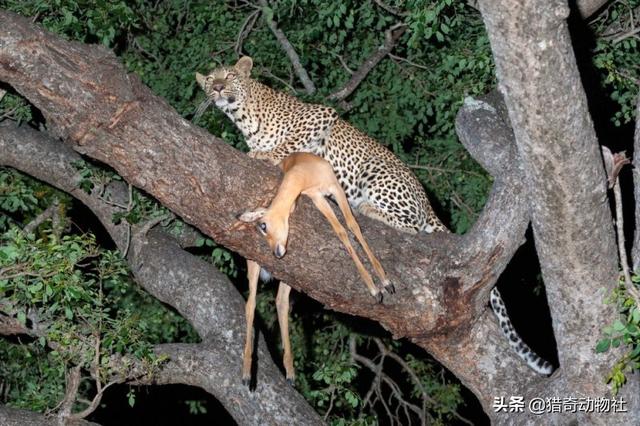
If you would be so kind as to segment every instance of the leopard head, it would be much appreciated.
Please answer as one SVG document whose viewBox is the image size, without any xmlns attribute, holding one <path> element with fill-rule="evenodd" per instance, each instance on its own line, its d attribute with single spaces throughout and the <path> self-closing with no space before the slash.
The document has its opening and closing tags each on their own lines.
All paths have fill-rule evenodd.
<svg viewBox="0 0 640 426">
<path fill-rule="evenodd" d="M 252 58 L 244 55 L 233 67 L 218 67 L 205 76 L 196 72 L 196 79 L 198 83 L 203 89 L 207 97 L 213 100 L 217 107 L 223 108 L 240 105 L 244 103 L 248 95 L 247 86 L 248 81 L 253 64 Z"/>
</svg>

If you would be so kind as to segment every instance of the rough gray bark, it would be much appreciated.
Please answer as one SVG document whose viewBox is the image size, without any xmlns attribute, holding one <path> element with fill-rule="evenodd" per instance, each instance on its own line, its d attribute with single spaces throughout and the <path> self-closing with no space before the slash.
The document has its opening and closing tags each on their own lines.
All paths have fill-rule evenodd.
<svg viewBox="0 0 640 426">
<path fill-rule="evenodd" d="M 610 0 L 576 0 L 575 2 L 571 2 L 572 6 L 574 3 L 580 15 L 584 19 L 590 18 L 595 13 L 601 11 L 607 3 L 610 3 Z M 479 0 L 468 0 L 468 4 L 472 7 L 478 9 Z"/>
<path fill-rule="evenodd" d="M 157 229 L 143 234 L 134 229 L 127 260 L 137 282 L 152 295 L 175 308 L 193 325 L 202 339 L 201 344 L 159 345 L 155 352 L 169 355 L 171 359 L 164 369 L 153 378 L 153 383 L 180 383 L 201 387 L 218 399 L 238 422 L 244 424 L 322 424 L 321 419 L 299 394 L 287 384 L 278 368 L 272 361 L 263 339 L 259 339 L 258 354 L 259 361 L 256 390 L 252 393 L 241 383 L 240 374 L 245 323 L 243 298 L 228 279 L 213 266 L 181 249 L 175 240 Z M 76 197 L 94 213 L 123 253 L 128 243 L 126 224 L 113 224 L 113 214 L 123 212 L 120 208 L 99 198 L 97 187 L 91 195 L 79 188 L 80 176 L 72 164 L 82 159 L 71 148 L 37 131 L 8 125 L 0 125 L 0 165 L 13 167 L 52 185 Z M 120 202 L 128 197 L 125 185 L 117 182 L 108 189 L 112 201 Z"/>
<path fill-rule="evenodd" d="M 618 268 L 611 213 L 607 204 L 606 181 L 601 156 L 575 60 L 565 19 L 570 14 L 566 1 L 549 1 L 494 0 L 479 2 L 490 40 L 500 88 L 504 95 L 529 189 L 532 226 L 548 297 L 562 370 L 562 379 L 575 395 L 607 395 L 608 391 L 603 379 L 621 352 L 611 351 L 601 355 L 593 354 L 602 327 L 617 317 L 615 306 L 603 304 L 603 297 L 617 284 Z M 620 417 L 616 422 L 634 423 L 640 410 L 637 399 L 637 382 L 624 392 L 634 402 L 632 415 Z M 611 424 L 611 417 L 580 414 L 576 418 L 586 423 Z"/>
<path fill-rule="evenodd" d="M 44 415 L 26 410 L 9 407 L 4 405 L 0 405 L 0 425 L 5 426 L 50 426 L 55 423 L 55 420 Z M 69 426 L 83 426 L 98 425 L 97 423 L 81 420 L 68 423 Z"/>
<path fill-rule="evenodd" d="M 502 108 L 493 98 L 483 102 L 468 100 L 460 112 L 456 126 L 466 147 L 496 179 L 481 218 L 467 235 L 421 235 L 408 237 L 367 218 L 359 218 L 367 238 L 399 291 L 379 306 L 367 293 L 347 255 L 319 213 L 305 199 L 293 214 L 289 252 L 283 260 L 275 260 L 253 229 L 229 231 L 238 212 L 263 204 L 272 196 L 279 180 L 277 169 L 248 158 L 179 117 L 164 101 L 152 95 L 135 76 L 127 75 L 111 53 L 102 48 L 63 41 L 14 14 L 0 13 L 0 80 L 7 82 L 42 110 L 50 130 L 67 141 L 73 149 L 114 167 L 127 181 L 143 189 L 218 242 L 263 265 L 281 279 L 333 309 L 377 320 L 397 337 L 407 337 L 437 357 L 477 395 L 490 417 L 507 422 L 493 413 L 492 406 L 494 396 L 573 396 L 572 383 L 561 371 L 548 380 L 535 375 L 510 350 L 486 306 L 490 290 L 523 239 L 528 222 L 528 185 L 524 184 L 508 120 L 501 115 Z M 586 356 L 592 329 L 584 328 L 585 341 L 573 349 Z M 539 417 L 518 414 L 517 421 L 539 421 Z"/>
<path fill-rule="evenodd" d="M 514 150 L 483 163 L 497 179 L 485 214 L 486 228 L 477 227 L 465 237 L 453 235 L 407 236 L 367 218 L 359 218 L 365 235 L 399 291 L 380 306 L 365 291 L 350 259 L 320 214 L 305 199 L 293 214 L 288 255 L 282 260 L 275 259 L 253 229 L 230 231 L 237 213 L 264 203 L 272 196 L 278 182 L 278 169 L 249 158 L 181 118 L 162 100 L 150 93 L 135 76 L 126 74 L 113 54 L 103 48 L 65 41 L 42 30 L 25 19 L 6 12 L 0 14 L 0 79 L 10 84 L 38 107 L 46 117 L 49 130 L 64 138 L 77 151 L 111 165 L 129 182 L 145 190 L 169 208 L 222 244 L 265 266 L 278 277 L 333 309 L 379 321 L 397 337 L 408 337 L 433 354 L 471 388 L 489 411 L 494 393 L 517 394 L 519 389 L 533 389 L 547 382 L 529 370 L 512 352 L 487 311 L 488 292 L 522 241 L 528 219 L 523 208 L 512 208 L 525 200 L 524 192 L 513 188 L 505 176 L 504 162 L 518 164 Z M 477 153 L 493 148 L 493 127 L 504 127 L 504 119 L 494 123 L 474 120 L 458 127 L 486 128 L 486 140 L 468 144 L 470 151 Z M 470 110 L 471 117 L 477 112 L 496 110 L 489 107 Z M 503 370 L 518 373 L 514 376 L 499 373 Z M 465 341 L 473 350 L 464 350 Z M 466 241 L 475 242 L 466 248 Z"/>
<path fill-rule="evenodd" d="M 575 2 L 580 15 L 584 18 L 588 18 L 590 17 L 604 7 L 605 4 L 609 3 L 609 0 L 578 0 Z"/>
<path fill-rule="evenodd" d="M 637 272 L 640 271 L 640 97 L 639 97 L 636 104 L 636 121 L 634 134 L 633 157 L 633 180 L 634 188 L 635 210 L 635 226 L 632 250 L 632 269 Z"/>
</svg>

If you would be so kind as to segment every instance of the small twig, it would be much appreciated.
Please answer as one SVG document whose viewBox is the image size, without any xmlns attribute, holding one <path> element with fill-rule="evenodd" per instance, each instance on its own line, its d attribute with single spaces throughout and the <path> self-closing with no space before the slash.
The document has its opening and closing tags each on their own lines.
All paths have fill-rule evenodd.
<svg viewBox="0 0 640 426">
<path fill-rule="evenodd" d="M 181 32 L 183 24 L 188 20 L 190 12 L 191 2 L 187 1 L 183 2 L 182 12 L 176 21 L 177 23 L 176 27 L 174 31 L 174 34 L 178 34 Z"/>
<path fill-rule="evenodd" d="M 85 418 L 94 411 L 98 406 L 106 389 L 119 382 L 113 381 L 102 387 L 102 383 L 100 379 L 100 364 L 101 340 L 99 330 L 97 330 L 94 335 L 95 340 L 94 345 L 94 358 L 92 366 L 91 374 L 95 382 L 96 388 L 96 394 L 93 399 L 85 409 L 78 413 L 73 413 L 69 415 L 69 419 L 79 420 Z"/>
<path fill-rule="evenodd" d="M 439 405 L 439 403 L 428 395 L 428 394 L 416 372 L 397 354 L 387 348 L 379 338 L 375 338 L 373 339 L 380 351 L 384 353 L 388 357 L 397 362 L 400 366 L 410 377 L 419 389 L 423 399 L 423 404 L 430 403 L 433 405 Z M 471 421 L 465 418 L 455 411 L 452 411 L 452 414 L 461 421 L 466 424 L 473 425 Z M 444 374 L 444 369 L 440 371 Z M 444 377 L 443 380 L 443 385 L 444 384 Z"/>
<path fill-rule="evenodd" d="M 632 37 L 639 33 L 640 33 L 640 28 L 636 28 L 634 29 L 629 31 L 613 39 L 611 43 L 616 44 L 630 37 Z"/>
<path fill-rule="evenodd" d="M 464 170 L 457 170 L 445 168 L 434 166 L 426 166 L 417 164 L 408 165 L 409 168 L 419 170 L 423 170 L 434 171 L 444 173 L 459 173 L 466 174 L 486 179 L 488 177 L 477 172 Z"/>
<path fill-rule="evenodd" d="M 244 41 L 249 34 L 252 30 L 261 12 L 259 9 L 251 12 L 247 17 L 243 23 L 238 34 L 235 45 L 234 50 L 238 56 L 242 55 L 242 48 Z"/>
<path fill-rule="evenodd" d="M 366 59 L 356 72 L 354 72 L 348 82 L 341 88 L 329 95 L 326 99 L 333 101 L 341 101 L 348 97 L 353 92 L 369 73 L 385 56 L 391 52 L 406 29 L 407 25 L 403 23 L 397 23 L 385 31 L 385 42 L 371 55 Z"/>
<path fill-rule="evenodd" d="M 277 76 L 272 73 L 266 68 L 262 68 L 260 72 L 261 72 L 261 74 L 265 76 L 273 79 L 276 80 L 285 86 L 289 89 L 295 94 L 298 94 L 297 90 L 291 85 L 283 79 Z"/>
<path fill-rule="evenodd" d="M 625 282 L 625 286 L 628 292 L 634 299 L 637 307 L 640 307 L 640 294 L 632 281 L 625 248 L 624 227 L 623 221 L 622 202 L 621 192 L 618 177 L 616 177 L 614 188 L 613 187 L 616 213 L 616 227 L 618 239 L 619 256 L 623 271 Z"/>
<path fill-rule="evenodd" d="M 0 270 L 0 280 L 7 280 L 17 278 L 23 276 L 38 277 L 36 278 L 44 279 L 49 278 L 57 274 L 57 272 L 55 271 L 49 273 L 44 275 L 41 274 L 28 271 L 21 272 L 8 275 L 4 275 L 2 270 L 1 272 Z"/>
<path fill-rule="evenodd" d="M 112 381 L 108 383 L 99 390 L 96 394 L 91 402 L 89 406 L 82 411 L 77 413 L 69 414 L 68 418 L 72 420 L 77 420 L 82 419 L 86 417 L 96 410 L 101 401 L 105 391 L 113 385 L 117 384 L 122 382 L 118 380 L 119 381 Z"/>
<path fill-rule="evenodd" d="M 424 65 L 419 64 L 412 61 L 406 58 L 395 55 L 394 55 L 390 53 L 387 55 L 394 60 L 407 63 L 408 64 L 414 67 L 425 70 L 430 70 L 430 68 Z"/>
<path fill-rule="evenodd" d="M 235 42 L 222 42 L 219 44 L 226 45 L 226 47 L 223 47 L 215 51 L 212 51 L 209 55 L 209 57 L 217 61 L 221 60 L 218 56 L 224 52 L 235 47 Z"/>
<path fill-rule="evenodd" d="M 244 6 L 236 7 L 230 7 L 235 10 L 239 10 L 243 9 L 247 7 L 255 9 L 260 9 L 260 7 L 251 2 L 247 0 L 239 0 L 238 2 L 242 4 Z"/>
<path fill-rule="evenodd" d="M 126 246 L 123 253 L 123 258 L 126 258 L 130 247 L 131 241 L 131 225 L 127 220 L 127 227 Z M 126 206 L 127 214 L 129 214 L 133 207 L 133 188 L 130 183 L 128 186 L 128 205 Z"/>
<path fill-rule="evenodd" d="M 627 2 L 621 2 L 627 7 L 629 16 L 628 22 L 629 30 L 624 34 L 620 36 L 613 39 L 614 44 L 627 38 L 632 36 L 637 32 L 635 28 L 635 21 L 633 9 L 631 7 Z"/>
<path fill-rule="evenodd" d="M 640 293 L 633 283 L 631 277 L 625 246 L 624 227 L 624 223 L 622 207 L 622 199 L 619 181 L 619 173 L 624 166 L 630 163 L 624 152 L 621 152 L 613 154 L 608 147 L 602 147 L 602 151 L 606 174 L 608 181 L 608 187 L 613 188 L 616 219 L 615 224 L 616 225 L 617 239 L 620 263 L 622 268 L 625 282 L 625 287 L 635 302 L 636 306 L 640 307 Z"/>
<path fill-rule="evenodd" d="M 7 93 L 7 91 L 3 89 L 0 89 L 0 102 L 2 101 L 4 97 Z"/>
<path fill-rule="evenodd" d="M 20 107 L 15 107 L 13 108 L 2 115 L 0 116 L 0 120 L 2 120 L 6 118 L 13 119 L 14 115 L 14 114 L 18 109 Z"/>
<path fill-rule="evenodd" d="M 75 366 L 65 373 L 66 381 L 66 388 L 65 395 L 60 405 L 60 409 L 58 412 L 57 416 L 59 424 L 64 425 L 66 424 L 66 420 L 72 415 L 72 409 L 78 395 L 78 391 L 81 379 L 81 366 Z"/>
<path fill-rule="evenodd" d="M 374 0 L 375 3 L 380 7 L 389 13 L 393 15 L 402 17 L 407 16 L 410 14 L 407 12 L 403 12 L 386 4 L 380 0 Z"/>
<path fill-rule="evenodd" d="M 589 23 L 590 26 L 599 20 L 606 21 L 609 17 L 609 9 L 617 3 L 623 3 L 627 6 L 629 19 L 623 19 L 622 15 L 603 30 L 599 36 L 600 39 L 610 41 L 617 42 L 627 37 L 627 33 L 635 29 L 635 19 L 634 12 L 640 9 L 640 7 L 636 7 L 635 9 L 631 9 L 627 3 L 625 2 L 614 1 L 605 11 L 605 12 L 599 15 Z"/>
<path fill-rule="evenodd" d="M 476 215 L 472 208 L 465 203 L 462 199 L 460 195 L 454 190 L 452 188 L 451 199 L 456 206 L 461 209 L 466 210 L 466 211 L 470 218 L 472 218 Z"/>
<path fill-rule="evenodd" d="M 618 69 L 613 72 L 629 80 L 633 83 L 639 86 L 640 86 L 640 79 L 636 78 L 628 73 L 626 70 L 622 69 Z"/>
<path fill-rule="evenodd" d="M 272 18 L 270 13 L 266 13 L 266 9 L 270 9 L 267 0 L 258 0 L 262 9 L 262 13 L 268 26 L 274 35 L 289 58 L 300 80 L 305 88 L 306 93 L 310 95 L 316 92 L 316 88 L 305 68 L 301 64 L 300 58 L 295 49 L 291 44 L 282 30 L 278 28 L 277 24 Z"/>
<path fill-rule="evenodd" d="M 161 62 L 159 58 L 155 55 L 147 50 L 139 43 L 138 39 L 134 36 L 130 36 L 131 41 L 134 48 L 144 55 L 153 60 L 157 63 Z"/>
<path fill-rule="evenodd" d="M 58 199 L 54 199 L 51 205 L 47 208 L 23 228 L 23 233 L 29 234 L 35 231 L 37 227 L 47 220 L 52 218 L 58 214 L 57 210 L 59 206 L 59 202 Z"/>
<path fill-rule="evenodd" d="M 354 73 L 354 72 L 346 63 L 343 57 L 339 54 L 332 52 L 330 52 L 330 54 L 336 57 L 344 69 L 351 75 L 355 74 Z"/>
<path fill-rule="evenodd" d="M 30 329 L 25 326 L 16 319 L 12 317 L 0 313 L 0 335 L 8 336 L 9 335 L 18 335 L 22 334 L 31 335 L 32 333 Z"/>
<path fill-rule="evenodd" d="M 324 422 L 325 421 L 327 420 L 330 413 L 332 411 L 335 397 L 335 390 L 336 390 L 334 385 L 331 385 L 329 389 L 331 390 L 330 401 L 329 406 L 323 418 Z"/>
<path fill-rule="evenodd" d="M 398 404 L 404 406 L 403 409 L 411 411 L 424 421 L 423 413 L 420 408 L 404 399 L 400 388 L 395 381 L 391 379 L 388 375 L 383 372 L 383 366 L 387 352 L 381 352 L 379 356 L 381 360 L 376 364 L 371 360 L 357 353 L 356 349 L 355 338 L 352 336 L 349 343 L 351 356 L 353 360 L 358 362 L 366 367 L 375 374 L 372 386 L 367 394 L 365 401 L 370 397 L 372 390 L 376 390 L 377 398 L 382 404 L 392 424 L 395 417 L 391 412 L 391 410 L 384 398 L 381 387 L 381 383 L 385 383 L 391 391 L 390 399 L 392 395 L 398 402 Z M 405 411 L 409 420 L 408 412 Z"/>
</svg>

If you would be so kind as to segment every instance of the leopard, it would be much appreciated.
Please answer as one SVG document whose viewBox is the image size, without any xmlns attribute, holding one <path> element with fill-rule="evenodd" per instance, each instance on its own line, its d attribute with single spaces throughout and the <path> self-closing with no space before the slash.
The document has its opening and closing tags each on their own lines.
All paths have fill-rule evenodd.
<svg viewBox="0 0 640 426">
<path fill-rule="evenodd" d="M 353 208 L 360 213 L 381 221 L 395 228 L 408 233 L 446 231 L 445 227 L 433 210 L 424 190 L 412 171 L 390 151 L 372 138 L 340 118 L 334 108 L 318 104 L 305 103 L 285 93 L 274 90 L 249 77 L 253 64 L 251 58 L 244 56 L 232 67 L 222 67 L 214 70 L 207 76 L 196 74 L 197 81 L 218 108 L 228 116 L 244 136 L 252 157 L 276 163 L 295 152 L 308 152 L 319 156 L 330 163 Z"/>
<path fill-rule="evenodd" d="M 450 232 L 436 214 L 423 187 L 409 167 L 387 148 L 365 133 L 341 118 L 335 108 L 319 104 L 306 103 L 287 93 L 275 90 L 251 77 L 253 62 L 250 56 L 243 56 L 233 66 L 218 66 L 206 75 L 196 73 L 196 81 L 205 93 L 208 103 L 212 103 L 232 121 L 242 134 L 249 148 L 249 156 L 276 164 L 294 152 L 308 152 L 319 156 L 331 164 L 352 208 L 359 213 L 408 234 L 443 232 Z M 490 305 L 498 320 L 501 330 L 514 350 L 527 365 L 540 374 L 549 375 L 554 371 L 554 366 L 535 353 L 515 331 L 497 287 L 493 287 L 490 296 Z"/>
</svg>

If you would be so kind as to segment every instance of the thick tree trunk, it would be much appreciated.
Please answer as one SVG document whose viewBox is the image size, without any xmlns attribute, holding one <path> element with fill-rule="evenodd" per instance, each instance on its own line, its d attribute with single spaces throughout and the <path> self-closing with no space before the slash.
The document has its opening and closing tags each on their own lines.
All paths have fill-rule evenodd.
<svg viewBox="0 0 640 426">
<path fill-rule="evenodd" d="M 201 344 L 159 345 L 156 352 L 170 356 L 170 361 L 160 373 L 153 378 L 153 383 L 170 384 L 179 383 L 201 387 L 219 400 L 240 424 L 323 424 L 312 408 L 284 379 L 278 368 L 272 361 L 263 339 L 259 339 L 257 353 L 259 364 L 256 389 L 252 392 L 242 384 L 240 372 L 245 329 L 243 298 L 230 281 L 213 266 L 181 249 L 175 240 L 161 231 L 139 232 L 134 228 L 127 260 L 137 282 L 152 295 L 176 309 L 192 324 L 202 339 Z M 73 164 L 81 160 L 80 156 L 61 142 L 52 139 L 41 132 L 8 124 L 0 126 L 0 166 L 10 166 L 20 170 L 76 197 L 94 213 L 122 253 L 129 243 L 125 223 L 113 224 L 113 214 L 125 212 L 119 207 L 102 199 L 97 188 L 90 195 L 79 187 L 80 176 Z M 106 190 L 113 202 L 124 204 L 127 197 L 127 190 L 121 182 L 116 182 Z"/>
<path fill-rule="evenodd" d="M 517 154 L 512 144 L 513 135 L 495 100 L 466 102 L 456 124 L 464 145 L 496 179 L 488 203 L 473 230 L 463 237 L 452 235 L 406 236 L 367 218 L 359 217 L 364 233 L 399 291 L 379 305 L 368 295 L 350 260 L 320 214 L 305 199 L 293 214 L 289 252 L 283 260 L 274 259 L 254 229 L 230 231 L 237 213 L 269 201 L 278 183 L 277 169 L 250 159 L 182 119 L 162 100 L 151 94 L 135 76 L 127 75 L 111 53 L 102 48 L 64 41 L 38 28 L 25 19 L 9 13 L 0 13 L 0 80 L 7 82 L 42 110 L 49 129 L 69 143 L 77 151 L 112 166 L 129 182 L 136 185 L 222 244 L 259 263 L 293 286 L 333 309 L 377 320 L 397 337 L 407 337 L 437 357 L 473 391 L 491 416 L 494 396 L 570 396 L 567 382 L 560 373 L 547 380 L 535 375 L 513 354 L 486 307 L 490 290 L 523 239 L 528 222 L 528 191 L 523 182 Z M 582 331 L 585 341 L 591 338 L 592 329 L 586 328 Z"/>
<path fill-rule="evenodd" d="M 570 12 L 566 1 L 487 0 L 479 3 L 488 32 L 496 64 L 496 71 L 509 113 L 531 197 L 530 206 L 534 235 L 552 315 L 563 379 L 573 395 L 596 396 L 609 394 L 603 380 L 621 352 L 615 351 L 595 356 L 594 351 L 602 327 L 612 322 L 617 315 L 615 306 L 603 304 L 603 299 L 616 285 L 619 273 L 611 213 L 607 201 L 605 176 L 601 156 L 572 49 L 571 41 L 565 20 Z M 583 422 L 611 424 L 611 417 L 584 415 L 577 415 Z M 636 395 L 626 394 L 634 400 L 633 415 L 615 421 L 635 422 L 640 411 Z"/>
<path fill-rule="evenodd" d="M 407 236 L 366 218 L 359 218 L 365 234 L 399 292 L 378 305 L 368 294 L 338 240 L 318 212 L 305 199 L 293 215 L 289 251 L 284 260 L 276 260 L 266 248 L 262 239 L 253 229 L 230 231 L 237 213 L 266 202 L 273 194 L 278 182 L 278 169 L 249 158 L 181 118 L 162 100 L 151 94 L 135 76 L 126 74 L 114 56 L 103 48 L 65 41 L 42 30 L 25 19 L 9 13 L 0 13 L 0 79 L 9 83 L 38 107 L 47 119 L 48 128 L 68 141 L 75 150 L 112 166 L 129 182 L 145 190 L 166 206 L 226 246 L 260 263 L 291 285 L 334 309 L 379 321 L 397 337 L 407 336 L 435 355 L 471 388 L 489 409 L 495 389 L 512 394 L 518 389 L 532 389 L 543 380 L 530 371 L 512 352 L 487 314 L 488 292 L 522 241 L 528 219 L 523 208 L 511 208 L 526 201 L 523 192 L 513 188 L 509 179 L 503 179 L 504 165 L 497 159 L 518 163 L 509 153 L 485 164 L 496 178 L 487 224 L 501 228 L 477 228 L 464 238 L 455 235 Z M 470 364 L 468 356 L 461 358 L 461 336 L 480 349 L 486 341 L 496 342 Z M 501 369 L 520 372 L 516 377 L 498 374 Z M 470 147 L 477 152 L 491 147 L 490 137 L 485 146 Z M 466 250 L 466 241 L 484 241 L 483 245 L 475 244 Z M 495 123 L 486 123 L 488 135 Z M 472 324 L 486 324 L 480 328 L 472 329 Z"/>
</svg>

